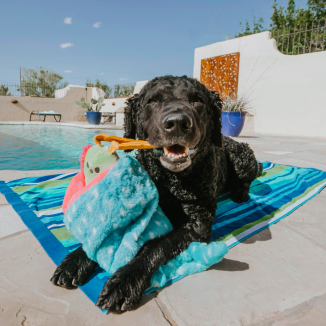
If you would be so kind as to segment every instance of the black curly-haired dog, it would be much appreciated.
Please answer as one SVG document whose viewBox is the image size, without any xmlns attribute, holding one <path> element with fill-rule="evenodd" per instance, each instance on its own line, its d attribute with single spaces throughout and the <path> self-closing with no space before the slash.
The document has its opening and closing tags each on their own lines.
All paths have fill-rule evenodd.
<svg viewBox="0 0 326 326">
<path fill-rule="evenodd" d="M 210 91 L 198 81 L 193 78 L 165 76 L 153 80 L 146 84 L 139 94 L 130 98 L 125 113 L 125 137 L 146 140 L 159 149 L 138 151 L 137 159 L 155 183 L 159 193 L 159 205 L 173 225 L 174 230 L 165 236 L 146 243 L 134 259 L 115 273 L 106 283 L 97 301 L 98 306 L 111 312 L 117 313 L 132 309 L 139 304 L 145 290 L 149 287 L 151 278 L 159 266 L 174 258 L 189 246 L 191 242 L 210 242 L 212 221 L 215 216 L 217 199 L 222 192 L 229 191 L 233 201 L 244 202 L 249 199 L 248 191 L 251 183 L 262 171 L 261 165 L 257 163 L 253 152 L 247 144 L 237 142 L 221 135 L 221 101 L 218 95 Z M 85 283 L 97 264 L 89 259 L 81 247 L 68 255 L 57 268 L 51 280 L 56 285 L 68 288 L 73 288 Z"/>
</svg>

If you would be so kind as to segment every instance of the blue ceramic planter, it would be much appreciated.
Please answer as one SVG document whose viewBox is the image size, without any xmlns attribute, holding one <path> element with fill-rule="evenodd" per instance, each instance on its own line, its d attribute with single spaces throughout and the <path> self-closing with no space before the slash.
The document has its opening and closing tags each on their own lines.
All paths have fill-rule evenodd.
<svg viewBox="0 0 326 326">
<path fill-rule="evenodd" d="M 222 111 L 222 134 L 226 136 L 237 137 L 238 137 L 242 130 L 244 125 L 245 120 L 246 112 Z"/>
<path fill-rule="evenodd" d="M 99 125 L 101 121 L 101 119 L 102 113 L 100 112 L 94 112 L 89 111 L 86 115 L 87 115 L 87 119 L 89 124 Z"/>
</svg>

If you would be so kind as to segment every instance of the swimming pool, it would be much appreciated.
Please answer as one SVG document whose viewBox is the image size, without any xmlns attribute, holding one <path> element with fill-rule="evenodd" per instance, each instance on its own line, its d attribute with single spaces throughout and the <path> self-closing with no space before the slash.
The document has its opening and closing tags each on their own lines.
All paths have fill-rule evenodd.
<svg viewBox="0 0 326 326">
<path fill-rule="evenodd" d="M 123 130 L 84 129 L 75 127 L 57 126 L 46 125 L 42 126 L 36 125 L 0 125 L 0 170 L 32 170 L 55 169 L 79 169 L 79 158 L 83 146 L 87 144 L 96 144 L 93 140 L 94 136 L 102 133 L 123 136 Z"/>
</svg>

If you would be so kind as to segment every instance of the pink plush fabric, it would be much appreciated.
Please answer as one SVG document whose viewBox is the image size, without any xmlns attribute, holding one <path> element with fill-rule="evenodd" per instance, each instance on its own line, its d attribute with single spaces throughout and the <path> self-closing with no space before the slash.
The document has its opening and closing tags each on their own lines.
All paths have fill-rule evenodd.
<svg viewBox="0 0 326 326">
<path fill-rule="evenodd" d="M 79 191 L 81 189 L 85 187 L 84 163 L 87 152 L 87 151 L 93 146 L 89 144 L 82 148 L 82 152 L 80 158 L 79 158 L 81 165 L 80 164 L 81 169 L 81 172 L 76 175 L 72 180 L 67 189 L 64 199 L 62 207 L 63 212 L 65 213 L 68 204 L 73 195 Z"/>
<path fill-rule="evenodd" d="M 67 206 L 69 202 L 73 195 L 79 191 L 81 189 L 85 187 L 85 179 L 84 172 L 79 172 L 78 174 L 74 176 L 67 189 L 63 202 L 62 207 L 63 213 L 65 213 L 67 208 L 69 208 Z"/>
<path fill-rule="evenodd" d="M 81 171 L 84 175 L 84 165 L 85 157 L 87 153 L 87 151 L 93 146 L 89 144 L 87 145 L 86 145 L 82 148 L 82 152 L 80 158 L 79 158 L 81 165 Z"/>
<path fill-rule="evenodd" d="M 81 172 L 76 175 L 72 180 L 67 189 L 64 199 L 62 207 L 63 212 L 65 213 L 68 203 L 73 195 L 76 193 L 85 186 L 84 164 L 86 154 L 88 150 L 93 146 L 89 144 L 88 145 L 83 146 L 81 155 L 79 159 L 80 160 L 80 164 Z"/>
<path fill-rule="evenodd" d="M 87 152 L 93 145 L 87 145 L 83 147 L 82 152 L 80 158 L 81 168 L 81 172 L 74 176 L 71 182 L 68 187 L 63 201 L 62 208 L 64 215 L 68 208 L 69 208 L 73 201 L 77 199 L 80 195 L 84 193 L 89 189 L 95 184 L 101 181 L 106 175 L 115 165 L 102 172 L 97 176 L 86 186 L 85 182 L 84 167 L 84 163 Z"/>
<path fill-rule="evenodd" d="M 67 212 L 66 211 L 70 206 L 73 202 L 75 200 L 81 195 L 91 188 L 94 185 L 102 180 L 106 175 L 115 165 L 114 165 L 102 172 L 97 176 L 86 186 L 85 185 L 85 177 L 83 172 L 78 173 L 72 180 L 67 189 L 67 191 L 65 195 L 62 207 L 63 213 Z"/>
</svg>

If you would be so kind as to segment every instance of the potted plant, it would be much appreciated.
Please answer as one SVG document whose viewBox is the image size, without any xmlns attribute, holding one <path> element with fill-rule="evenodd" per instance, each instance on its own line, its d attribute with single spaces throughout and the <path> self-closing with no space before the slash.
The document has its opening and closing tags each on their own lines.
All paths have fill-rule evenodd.
<svg viewBox="0 0 326 326">
<path fill-rule="evenodd" d="M 89 124 L 92 124 L 99 125 L 101 120 L 102 114 L 102 112 L 99 112 L 101 108 L 101 107 L 105 105 L 103 102 L 104 101 L 103 97 L 100 97 L 98 100 L 92 99 L 90 103 L 85 102 L 85 98 L 81 98 L 80 102 L 76 100 L 76 104 L 81 106 L 83 108 L 87 108 L 87 113 L 86 113 Z M 95 110 L 93 109 L 93 105 L 94 105 L 96 104 Z"/>
<path fill-rule="evenodd" d="M 248 97 L 249 96 L 242 95 L 236 97 L 230 98 L 232 97 L 227 97 L 223 99 L 222 110 L 222 134 L 228 136 L 235 137 L 239 136 L 243 128 L 245 120 L 246 114 L 251 112 L 252 109 L 251 102 Z"/>
</svg>

